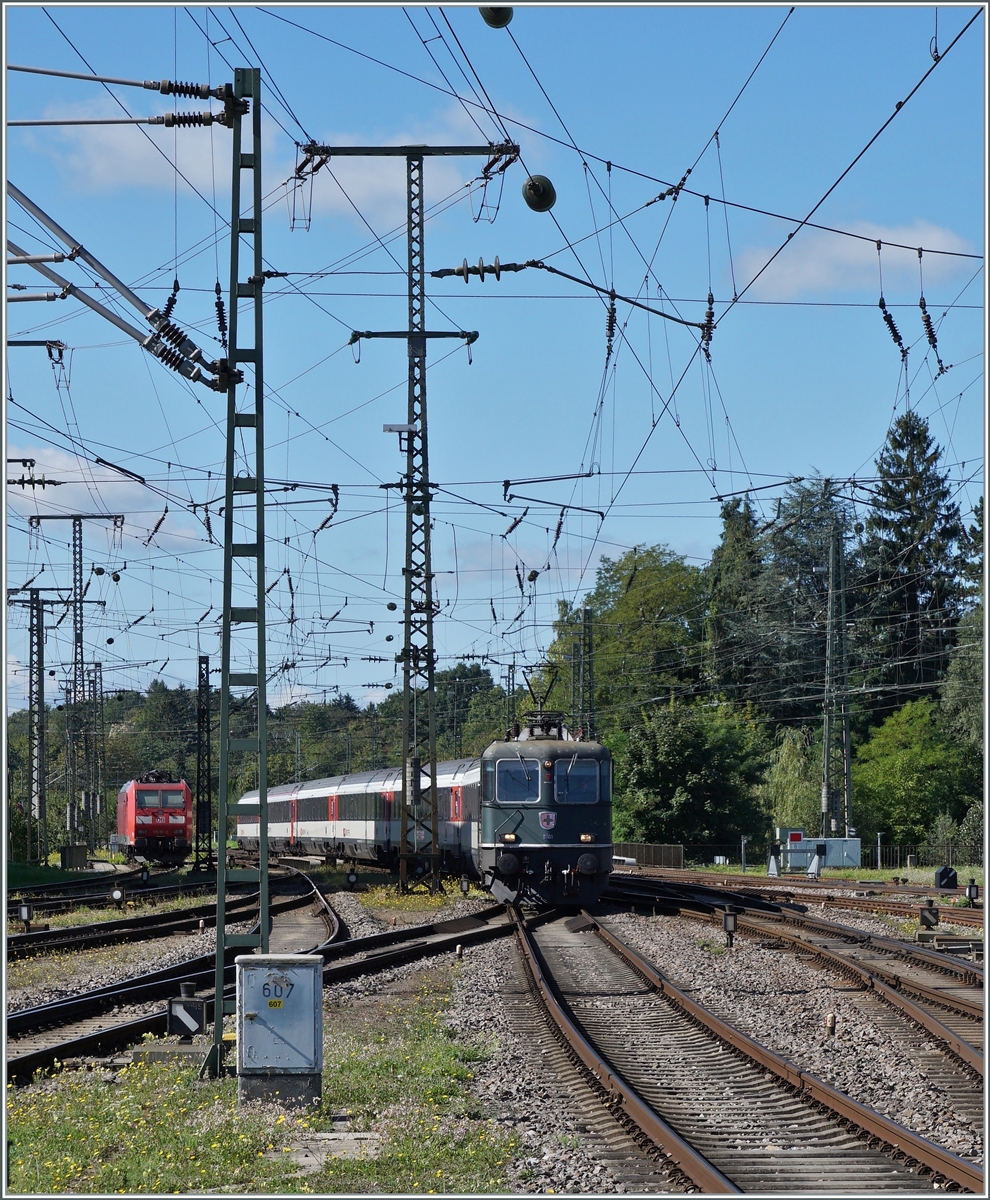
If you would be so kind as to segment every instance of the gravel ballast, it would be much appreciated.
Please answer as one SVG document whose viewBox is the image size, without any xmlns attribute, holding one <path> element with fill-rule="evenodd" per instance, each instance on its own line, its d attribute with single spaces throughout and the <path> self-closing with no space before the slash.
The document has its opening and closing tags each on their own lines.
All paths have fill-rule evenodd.
<svg viewBox="0 0 990 1200">
<path fill-rule="evenodd" d="M 533 1046 L 520 1045 L 503 1001 L 502 989 L 510 956 L 515 954 L 511 934 L 491 942 L 465 947 L 463 959 L 454 965 L 454 984 L 446 1024 L 457 1038 L 487 1051 L 487 1056 L 473 1065 L 472 1091 L 485 1118 L 502 1130 L 515 1133 L 523 1145 L 507 1171 L 513 1194 L 585 1194 L 625 1192 L 626 1188 L 600 1157 L 590 1151 L 580 1135 L 580 1119 L 559 1091 Z M 356 998 L 389 991 L 398 981 L 430 969 L 431 962 L 455 963 L 451 955 L 447 954 L 325 988 L 325 1004 L 331 1007 Z M 391 922 L 368 911 L 357 895 L 340 891 L 327 897 L 353 937 L 368 936 L 391 928 Z M 417 916 L 418 922 L 449 920 L 471 915 L 491 905 L 487 898 L 452 899 L 442 909 Z"/>
<path fill-rule="evenodd" d="M 716 927 L 676 917 L 650 917 L 617 913 L 602 919 L 618 937 L 645 956 L 673 983 L 697 1001 L 756 1040 L 841 1091 L 904 1126 L 968 1159 L 982 1163 L 982 1127 L 956 1112 L 946 1093 L 917 1059 L 939 1053 L 937 1045 L 915 1029 L 894 1039 L 877 1017 L 876 1000 L 848 990 L 848 980 L 796 960 L 793 955 L 760 948 L 756 942 L 737 937 L 732 951 L 723 951 L 724 935 Z M 836 1015 L 836 1035 L 824 1033 L 828 1013 Z"/>
<path fill-rule="evenodd" d="M 547 1193 L 588 1194 L 621 1192 L 625 1190 L 606 1164 L 581 1144 L 577 1116 L 557 1091 L 555 1083 L 531 1047 L 519 1045 L 501 995 L 509 955 L 514 953 L 510 934 L 491 942 L 464 948 L 464 958 L 456 964 L 450 953 L 325 988 L 325 1003 L 331 1007 L 365 996 L 389 991 L 398 981 L 429 969 L 432 961 L 454 966 L 454 984 L 446 1023 L 456 1037 L 488 1051 L 488 1056 L 473 1065 L 472 1091 L 484 1116 L 497 1128 L 514 1133 L 523 1141 L 520 1152 L 507 1171 L 513 1194 Z M 380 932 L 389 926 L 367 912 L 355 897 L 342 893 L 328 897 L 355 937 Z M 468 900 L 454 902 L 434 919 L 455 919 L 487 905 Z"/>
</svg>

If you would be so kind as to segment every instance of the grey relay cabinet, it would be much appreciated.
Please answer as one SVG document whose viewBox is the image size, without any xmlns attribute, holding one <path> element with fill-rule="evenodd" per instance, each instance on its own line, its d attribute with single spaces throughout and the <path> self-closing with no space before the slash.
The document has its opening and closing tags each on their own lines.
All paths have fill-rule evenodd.
<svg viewBox="0 0 990 1200">
<path fill-rule="evenodd" d="M 251 954 L 236 957 L 237 1067 L 239 1100 L 275 1100 L 281 1103 L 315 1103 L 322 1097 L 322 984 L 323 958 L 317 955 Z"/>
</svg>

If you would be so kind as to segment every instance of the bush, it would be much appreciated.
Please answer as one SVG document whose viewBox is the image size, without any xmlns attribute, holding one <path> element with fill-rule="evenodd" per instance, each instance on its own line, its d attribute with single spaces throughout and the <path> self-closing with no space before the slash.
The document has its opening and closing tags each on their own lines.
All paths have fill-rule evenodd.
<svg viewBox="0 0 990 1200">
<path fill-rule="evenodd" d="M 863 836 L 881 828 L 891 844 L 922 844 L 941 813 L 956 822 L 981 794 L 980 756 L 972 746 L 962 744 L 949 737 L 936 721 L 937 708 L 929 699 L 921 699 L 907 704 L 887 718 L 858 749 L 852 769 L 854 796 L 859 816 L 857 823 Z"/>
<path fill-rule="evenodd" d="M 762 834 L 765 822 L 757 794 L 767 762 L 768 748 L 764 727 L 747 712 L 699 704 L 686 707 L 657 710 L 629 734 L 625 764 L 615 805 L 615 837 L 620 840 L 666 843 L 736 843 L 741 834 Z"/>
<path fill-rule="evenodd" d="M 984 860 L 984 811 L 983 800 L 979 799 L 971 805 L 959 829 L 958 835 L 959 855 L 960 861 L 974 865 L 982 864 Z"/>
</svg>

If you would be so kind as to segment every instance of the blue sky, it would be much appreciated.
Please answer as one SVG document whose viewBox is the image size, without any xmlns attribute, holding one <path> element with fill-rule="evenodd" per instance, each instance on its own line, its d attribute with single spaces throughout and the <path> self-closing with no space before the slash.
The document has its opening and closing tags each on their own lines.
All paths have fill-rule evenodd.
<svg viewBox="0 0 990 1200">
<path fill-rule="evenodd" d="M 429 280 L 430 328 L 478 330 L 471 363 L 459 342 L 433 342 L 428 382 L 431 476 L 442 488 L 434 508 L 440 667 L 478 654 L 498 678 L 508 661 L 535 663 L 548 643 L 558 600 L 576 601 L 592 586 L 599 557 L 658 542 L 700 565 L 719 538 L 718 495 L 813 474 L 868 477 L 891 420 L 909 402 L 930 418 L 965 513 L 982 493 L 984 383 L 985 15 L 945 54 L 976 6 L 939 7 L 937 45 L 946 56 L 812 218 L 827 229 L 802 227 L 752 286 L 746 287 L 933 64 L 934 7 L 796 7 L 545 6 L 516 8 L 509 30 L 490 30 L 474 8 L 358 7 L 193 8 L 5 6 L 6 62 L 131 78 L 226 82 L 231 64 L 264 66 L 265 258 L 290 276 L 266 287 L 267 477 L 296 488 L 269 495 L 270 700 L 351 692 L 360 702 L 385 696 L 401 631 L 386 602 L 401 599 L 402 514 L 379 484 L 395 480 L 403 462 L 382 423 L 405 420 L 405 353 L 399 342 L 364 342 L 358 364 L 346 344 L 351 330 L 405 327 L 404 172 L 400 161 L 338 158 L 314 182 L 309 230 L 289 228 L 296 140 L 331 144 L 486 143 L 509 131 L 522 157 L 482 194 L 482 157 L 427 161 L 427 268 L 535 260 L 698 323 L 712 288 L 716 321 L 709 365 L 697 351 L 696 331 L 618 303 L 614 352 L 606 362 L 606 302 L 591 289 L 536 269 L 490 278 Z M 42 538 L 28 532 L 30 514 L 126 513 L 124 529 L 85 524 L 85 572 L 102 565 L 88 592 L 86 657 L 102 661 L 107 689 L 195 682 L 197 651 L 217 656 L 222 554 L 204 529 L 203 504 L 221 529 L 224 407 L 214 392 L 181 381 L 106 323 L 72 300 L 8 307 L 7 336 L 60 339 L 69 347 L 61 368 L 41 349 L 11 348 L 6 355 L 7 457 L 30 457 L 57 488 L 7 488 L 7 587 L 70 581 L 69 522 L 44 522 Z M 7 177 L 146 299 L 162 305 L 179 276 L 176 321 L 215 352 L 214 282 L 228 278 L 229 131 L 78 125 L 7 130 Z M 100 117 L 142 115 L 207 107 L 144 90 L 7 72 L 7 119 Z M 25 703 L 25 611 L 8 611 L 8 709 Z M 33 254 L 56 248 L 52 238 L 13 202 L 7 204 L 8 237 Z M 550 176 L 559 197 L 551 215 L 529 211 L 519 190 L 528 172 Z M 68 619 L 48 633 L 51 700 L 72 657 Z M 885 300 L 909 348 L 907 377 L 878 308 L 881 267 Z M 503 502 L 502 480 L 591 473 L 517 488 L 544 503 Z M 947 372 L 940 376 L 917 309 L 922 283 Z M 7 282 L 50 289 L 29 267 L 14 267 Z M 340 509 L 324 530 L 328 483 L 340 487 Z M 655 198 L 694 167 L 677 200 Z M 780 485 L 755 493 L 770 516 Z M 75 264 L 62 264 L 66 278 L 93 285 Z M 541 572 L 520 594 L 515 570 Z M 95 461 L 98 457 L 141 476 L 148 486 Z"/>
</svg>

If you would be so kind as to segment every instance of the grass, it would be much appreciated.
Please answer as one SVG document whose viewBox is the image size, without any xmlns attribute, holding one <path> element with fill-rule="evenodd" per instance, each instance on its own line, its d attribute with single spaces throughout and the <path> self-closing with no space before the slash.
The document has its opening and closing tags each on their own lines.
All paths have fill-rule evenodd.
<svg viewBox="0 0 990 1200">
<path fill-rule="evenodd" d="M 432 893 L 425 887 L 421 887 L 414 891 L 403 893 L 399 891 L 397 884 L 380 884 L 373 886 L 369 886 L 366 891 L 359 893 L 359 899 L 365 907 L 375 910 L 410 911 L 435 911 L 443 907 L 455 898 L 459 898 L 459 890 L 449 891 L 445 894 L 440 892 Z M 473 887 L 467 896 L 477 899 L 486 897 L 487 893 Z"/>
<path fill-rule="evenodd" d="M 413 992 L 391 991 L 326 1009 L 323 1107 L 303 1112 L 256 1105 L 237 1108 L 235 1079 L 199 1083 L 194 1069 L 159 1063 L 134 1065 L 117 1073 L 64 1071 L 7 1093 L 10 1182 L 6 1193 L 170 1193 L 214 1189 L 242 1193 L 487 1193 L 507 1190 L 506 1169 L 517 1140 L 488 1121 L 470 1093 L 473 1065 L 486 1052 L 455 1040 L 443 1021 L 456 968 L 423 972 Z M 356 1159 L 330 1158 L 319 1173 L 295 1176 L 280 1156 L 308 1132 L 330 1130 L 341 1111 L 347 1112 L 355 1129 L 381 1133 L 379 1154 Z"/>
</svg>

